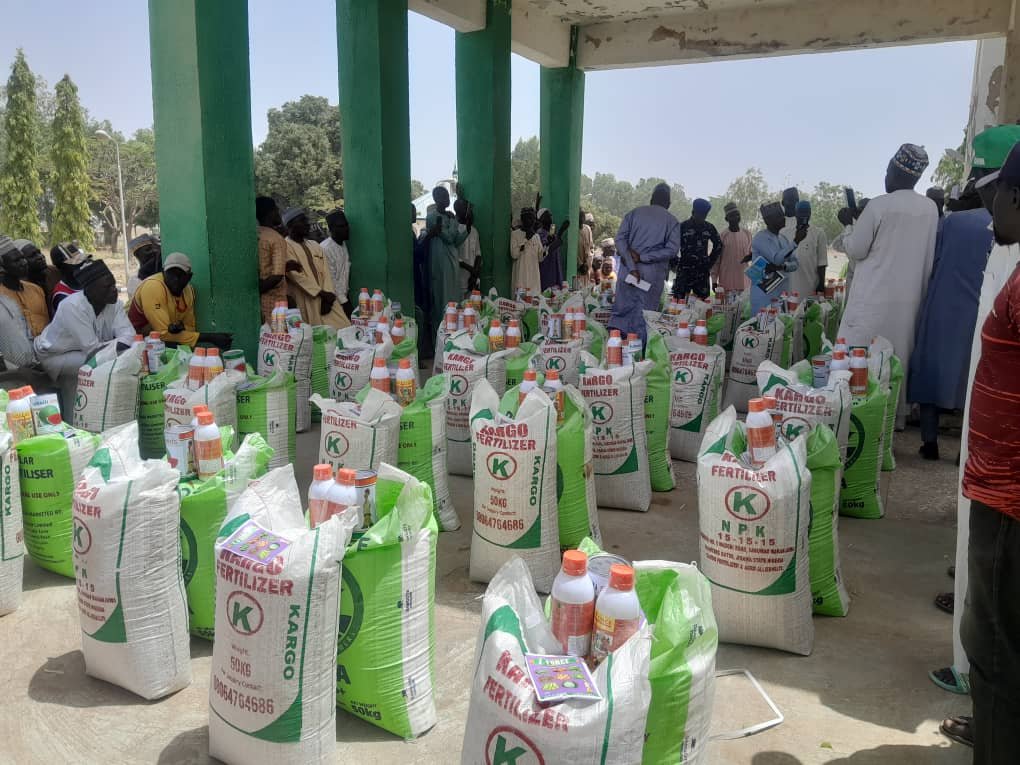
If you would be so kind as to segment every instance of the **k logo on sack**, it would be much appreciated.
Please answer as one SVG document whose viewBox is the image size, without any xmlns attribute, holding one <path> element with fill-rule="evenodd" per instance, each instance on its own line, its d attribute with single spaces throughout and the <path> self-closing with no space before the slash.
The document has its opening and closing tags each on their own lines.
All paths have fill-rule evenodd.
<svg viewBox="0 0 1020 765">
<path fill-rule="evenodd" d="M 338 431 L 332 431 L 326 434 L 324 441 L 326 453 L 331 457 L 336 458 L 344 456 L 348 451 L 350 447 L 349 441 L 344 434 Z"/>
<path fill-rule="evenodd" d="M 494 728 L 486 742 L 485 753 L 485 765 L 545 765 L 545 760 L 535 744 L 521 732 L 509 726 L 501 726 Z"/>
<path fill-rule="evenodd" d="M 497 480 L 509 480 L 517 471 L 517 463 L 513 456 L 503 452 L 492 452 L 488 458 L 487 465 L 488 471 L 493 478 Z"/>
<path fill-rule="evenodd" d="M 450 394 L 454 396 L 464 396 L 468 390 L 468 381 L 463 375 L 451 375 L 450 380 Z"/>
<path fill-rule="evenodd" d="M 353 383 L 351 375 L 346 372 L 341 371 L 336 373 L 334 380 L 334 387 L 338 390 L 349 390 Z"/>
<path fill-rule="evenodd" d="M 727 512 L 735 518 L 741 521 L 752 521 L 761 519 L 768 513 L 771 507 L 771 501 L 765 493 L 753 486 L 737 486 L 730 489 L 725 496 L 724 501 Z"/>
<path fill-rule="evenodd" d="M 595 401 L 590 406 L 593 422 L 598 425 L 602 425 L 607 423 L 612 420 L 614 413 L 612 406 L 609 403 L 601 401 Z"/>
<path fill-rule="evenodd" d="M 561 356 L 552 356 L 547 359 L 546 368 L 547 370 L 558 371 L 563 371 L 566 367 L 566 360 Z"/>
<path fill-rule="evenodd" d="M 74 409 L 76 412 L 80 412 L 85 409 L 88 403 L 88 398 L 85 392 L 80 389 L 76 391 L 74 402 Z"/>
<path fill-rule="evenodd" d="M 743 347 L 748 348 L 756 348 L 759 344 L 759 339 L 757 336 L 748 334 L 743 337 L 742 342 Z"/>
<path fill-rule="evenodd" d="M 785 439 L 789 441 L 793 441 L 800 435 L 811 430 L 811 424 L 805 419 L 798 417 L 791 417 L 784 420 L 782 424 L 782 434 Z"/>
<path fill-rule="evenodd" d="M 679 368 L 675 371 L 674 380 L 675 382 L 681 384 L 687 384 L 691 382 L 694 376 L 692 371 L 686 368 Z"/>
<path fill-rule="evenodd" d="M 260 604 L 250 595 L 241 591 L 234 591 L 226 599 L 226 616 L 231 627 L 234 631 L 243 636 L 251 636 L 258 632 L 264 621 L 264 613 Z"/>
<path fill-rule="evenodd" d="M 75 518 L 74 522 L 72 544 L 74 551 L 80 555 L 84 555 L 90 550 L 92 542 L 92 537 L 88 527 L 81 521 Z"/>
</svg>

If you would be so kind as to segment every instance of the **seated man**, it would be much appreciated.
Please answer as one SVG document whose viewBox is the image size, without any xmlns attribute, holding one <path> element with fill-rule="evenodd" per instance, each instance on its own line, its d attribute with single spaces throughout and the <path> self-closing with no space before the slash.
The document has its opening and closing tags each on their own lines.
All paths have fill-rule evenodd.
<svg viewBox="0 0 1020 765">
<path fill-rule="evenodd" d="M 61 393 L 64 413 L 70 416 L 76 388 L 78 369 L 103 345 L 114 340 L 126 348 L 132 344 L 135 332 L 118 301 L 118 290 L 114 276 L 102 260 L 88 262 L 79 267 L 75 277 L 83 289 L 62 300 L 52 323 L 35 339 L 35 350 L 39 360 L 51 379 L 57 383 Z"/>
<path fill-rule="evenodd" d="M 8 237 L 0 235 L 0 264 L 4 270 L 0 282 L 0 294 L 19 307 L 25 319 L 31 339 L 37 337 L 50 321 L 49 312 L 47 308 L 45 294 L 42 288 L 26 279 L 28 271 L 27 259 Z"/>
<path fill-rule="evenodd" d="M 193 275 L 190 259 L 182 253 L 172 253 L 163 260 L 163 272 L 148 277 L 140 284 L 131 301 L 128 316 L 136 332 L 144 335 L 158 331 L 162 340 L 172 347 L 180 343 L 194 348 L 198 343 L 213 344 L 222 349 L 230 348 L 232 338 L 229 333 L 200 333 L 197 329 L 195 309 L 195 289 L 189 284 Z"/>
<path fill-rule="evenodd" d="M 51 270 L 56 273 L 56 280 L 49 276 L 47 281 L 53 283 L 48 292 L 51 316 L 55 314 L 60 302 L 68 296 L 77 292 L 81 289 L 74 275 L 78 267 L 90 257 L 72 243 L 62 243 L 54 246 L 51 250 L 50 256 L 52 264 Z"/>
<path fill-rule="evenodd" d="M 44 290 L 44 294 L 48 295 L 47 288 L 47 264 L 44 256 L 36 245 L 27 239 L 19 239 L 14 241 L 15 246 L 21 251 L 26 260 L 26 280 L 35 284 Z"/>
<path fill-rule="evenodd" d="M 149 234 L 143 234 L 129 241 L 128 248 L 129 252 L 138 263 L 138 273 L 129 277 L 127 287 L 128 299 L 132 300 L 137 289 L 144 280 L 160 271 L 162 267 L 161 260 L 161 244 L 159 239 Z"/>
</svg>

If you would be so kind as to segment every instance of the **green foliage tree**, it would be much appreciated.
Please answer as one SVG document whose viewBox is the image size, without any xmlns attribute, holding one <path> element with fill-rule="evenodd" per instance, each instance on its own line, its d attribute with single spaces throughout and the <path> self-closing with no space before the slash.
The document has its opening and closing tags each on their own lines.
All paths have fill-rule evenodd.
<svg viewBox="0 0 1020 765">
<path fill-rule="evenodd" d="M 803 195 L 811 202 L 812 208 L 811 224 L 823 229 L 830 243 L 843 229 L 843 225 L 839 222 L 837 217 L 839 210 L 846 206 L 846 195 L 844 186 L 821 181 L 817 184 L 809 195 Z M 857 191 L 857 199 L 862 198 L 862 194 Z"/>
<path fill-rule="evenodd" d="M 955 151 L 945 150 L 933 174 L 933 183 L 948 192 L 954 186 L 958 184 L 962 187 L 965 180 L 965 169 L 964 156 L 966 148 L 964 139 Z"/>
<path fill-rule="evenodd" d="M 12 237 L 29 239 L 34 242 L 42 241 L 38 204 L 43 192 L 39 177 L 38 122 L 36 107 L 35 79 L 27 64 L 23 51 L 18 49 L 7 86 L 7 100 L 4 118 L 5 154 L 3 166 L 0 172 L 0 230 Z"/>
<path fill-rule="evenodd" d="M 423 195 L 426 190 L 423 183 L 416 179 L 411 179 L 411 201 Z"/>
<path fill-rule="evenodd" d="M 56 103 L 55 114 L 52 124 L 51 159 L 53 170 L 52 187 L 53 207 L 50 228 L 50 241 L 55 242 L 76 240 L 87 249 L 93 248 L 93 232 L 89 222 L 91 214 L 88 205 L 91 192 L 88 165 L 89 158 L 85 132 L 84 116 L 80 106 L 77 88 L 66 74 L 56 86 Z"/>
<path fill-rule="evenodd" d="M 159 206 L 156 172 L 154 132 L 150 129 L 139 129 L 131 139 L 126 141 L 112 127 L 108 121 L 89 124 L 86 131 L 90 158 L 89 173 L 92 190 L 90 209 L 101 222 L 110 248 L 116 252 L 120 235 L 133 236 L 136 226 L 152 227 L 158 223 Z M 94 135 L 100 127 L 120 142 L 121 160 L 123 175 L 127 232 L 122 231 L 115 147 L 112 141 Z"/>
<path fill-rule="evenodd" d="M 540 184 L 540 147 L 538 137 L 534 136 L 528 139 L 519 139 L 511 154 L 511 217 L 516 219 L 523 207 L 533 206 Z"/>
<path fill-rule="evenodd" d="M 733 201 L 738 207 L 742 216 L 742 226 L 746 228 L 753 233 L 763 228 L 759 209 L 761 205 L 773 199 L 779 200 L 778 193 L 770 192 L 763 174 L 760 169 L 751 167 L 743 175 L 733 180 L 728 187 L 721 200 L 721 205 L 713 204 L 714 212 L 720 215 L 725 204 Z"/>
<path fill-rule="evenodd" d="M 256 194 L 273 196 L 282 207 L 298 206 L 319 211 L 328 210 L 342 203 L 343 191 L 339 108 L 324 97 L 305 95 L 298 100 L 284 103 L 282 107 L 268 111 L 268 130 L 266 138 L 255 153 Z"/>
</svg>

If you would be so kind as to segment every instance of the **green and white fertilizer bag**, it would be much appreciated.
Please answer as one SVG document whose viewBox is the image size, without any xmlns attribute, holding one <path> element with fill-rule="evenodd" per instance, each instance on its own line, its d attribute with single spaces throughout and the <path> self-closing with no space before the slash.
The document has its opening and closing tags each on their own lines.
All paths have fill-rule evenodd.
<svg viewBox="0 0 1020 765">
<path fill-rule="evenodd" d="M 518 348 L 521 353 L 511 356 L 506 359 L 506 389 L 508 390 L 518 385 L 522 382 L 524 372 L 528 369 L 535 369 L 535 365 L 531 362 L 537 351 L 537 347 L 534 343 L 528 342 L 523 342 Z"/>
<path fill-rule="evenodd" d="M 84 660 L 87 675 L 115 684 L 148 700 L 164 697 L 191 684 L 187 607 L 180 563 L 178 472 L 163 460 L 142 460 L 138 453 L 137 422 L 104 433 L 104 439 L 75 490 L 73 509 L 74 532 L 72 542 Z"/>
<path fill-rule="evenodd" d="M 785 313 L 792 325 L 790 343 L 790 364 L 795 363 L 805 358 L 804 323 L 805 306 L 801 303 L 795 311 Z"/>
<path fill-rule="evenodd" d="M 718 644 L 718 630 L 712 608 L 711 584 L 695 565 L 656 560 L 634 562 L 636 592 L 643 612 L 651 628 L 652 640 L 648 678 L 652 695 L 648 713 L 641 762 L 647 765 L 697 765 L 706 763 L 715 687 L 715 663 Z M 578 548 L 590 556 L 604 552 L 591 540 L 583 540 Z"/>
<path fill-rule="evenodd" d="M 518 555 L 525 561 L 540 592 L 549 592 L 560 565 L 557 499 L 557 462 L 556 409 L 542 390 L 530 392 L 513 418 L 500 415 L 500 396 L 486 380 L 479 380 L 472 400 L 471 417 L 474 465 L 474 508 L 469 573 L 472 581 L 488 582 L 506 561 Z"/>
<path fill-rule="evenodd" d="M 672 373 L 669 354 L 664 338 L 654 333 L 649 333 L 645 351 L 646 359 L 653 364 L 648 373 L 644 410 L 651 490 L 657 492 L 669 492 L 675 487 L 675 480 L 669 446 L 672 402 Z"/>
<path fill-rule="evenodd" d="M 377 355 L 388 360 L 392 354 L 393 347 L 388 335 L 383 343 L 377 345 L 368 338 L 367 331 L 359 327 L 351 326 L 338 331 L 334 353 L 330 366 L 330 397 L 337 402 L 353 402 L 361 390 L 369 384 L 371 371 Z"/>
<path fill-rule="evenodd" d="M 11 433 L 0 431 L 0 616 L 13 612 L 20 606 L 22 600 L 24 556 L 25 551 L 19 475 L 18 457 Z"/>
<path fill-rule="evenodd" d="M 807 434 L 781 444 L 775 455 L 760 467 L 752 467 L 746 453 L 746 429 L 730 406 L 708 428 L 699 457 L 697 470 L 700 537 L 700 568 L 712 584 L 712 600 L 721 642 L 770 647 L 803 655 L 811 654 L 814 637 L 809 566 L 809 541 L 811 478 L 806 462 Z"/>
<path fill-rule="evenodd" d="M 509 325 L 510 320 L 520 320 L 526 308 L 525 303 L 499 296 L 495 288 L 491 288 L 488 294 L 484 299 L 484 307 L 490 309 L 494 318 L 498 318 L 504 327 Z"/>
<path fill-rule="evenodd" d="M 99 433 L 134 420 L 137 413 L 142 347 L 140 343 L 118 354 L 117 341 L 111 341 L 100 348 L 78 371 L 72 424 L 76 428 L 94 433 Z"/>
<path fill-rule="evenodd" d="M 579 389 L 591 413 L 593 424 L 593 458 L 598 506 L 647 512 L 651 501 L 648 443 L 644 412 L 647 378 L 653 362 L 641 361 L 631 365 L 608 369 L 600 368 L 593 357 L 583 354 Z"/>
<path fill-rule="evenodd" d="M 215 620 L 215 594 L 216 578 L 214 549 L 217 536 L 230 507 L 247 487 L 250 481 L 265 473 L 273 451 L 258 433 L 246 437 L 235 454 L 227 459 L 223 471 L 206 481 L 194 480 L 181 481 L 178 487 L 180 498 L 180 536 L 183 577 L 187 598 L 190 633 L 209 641 L 213 639 Z"/>
<path fill-rule="evenodd" d="M 249 374 L 246 382 L 236 388 L 237 430 L 240 438 L 258 433 L 274 451 L 269 465 L 270 469 L 294 462 L 296 455 L 296 403 L 295 398 L 296 384 L 292 374 L 279 369 L 266 378 Z"/>
<path fill-rule="evenodd" d="M 186 346 L 175 349 L 167 349 L 163 355 L 163 366 L 158 372 L 141 377 L 139 385 L 139 399 L 138 414 L 140 455 L 145 459 L 157 459 L 165 456 L 164 392 L 168 386 L 182 384 L 187 374 L 191 354 Z"/>
<path fill-rule="evenodd" d="M 821 388 L 813 387 L 813 371 L 809 362 L 801 361 L 786 370 L 766 361 L 759 366 L 757 376 L 759 389 L 762 396 L 772 396 L 776 398 L 777 410 L 782 416 L 781 435 L 791 441 L 803 433 L 810 433 L 815 425 L 823 424 L 829 427 L 835 435 L 842 456 L 846 454 L 851 422 L 852 400 L 849 388 L 850 373 L 846 371 L 831 372 L 827 384 Z"/>
<path fill-rule="evenodd" d="M 558 525 L 560 550 L 574 549 L 586 536 L 598 543 L 602 544 L 597 509 L 593 460 L 593 426 L 590 412 L 581 395 L 574 386 L 565 386 L 564 421 L 557 425 L 557 473 L 556 480 Z M 515 417 L 520 406 L 518 386 L 507 391 L 500 403 L 500 413 L 511 418 Z"/>
<path fill-rule="evenodd" d="M 461 765 L 475 765 L 479 763 L 580 764 L 622 765 L 640 762 L 652 692 L 648 679 L 651 647 L 650 627 L 645 625 L 591 673 L 602 699 L 568 699 L 552 706 L 539 704 L 526 667 L 525 653 L 555 655 L 562 651 L 546 619 L 526 565 L 518 558 L 511 558 L 493 577 L 483 599 L 468 714 L 461 756 Z"/>
<path fill-rule="evenodd" d="M 69 578 L 75 576 L 72 555 L 72 505 L 74 489 L 101 442 L 100 435 L 68 428 L 63 433 L 49 434 L 32 437 L 17 444 L 25 545 L 28 553 L 35 563 L 43 568 Z"/>
<path fill-rule="evenodd" d="M 298 432 L 304 432 L 310 429 L 311 421 L 311 412 L 309 400 L 312 393 L 311 384 L 311 366 L 314 344 L 312 327 L 304 325 L 290 328 L 287 333 L 271 333 L 267 325 L 263 325 L 260 332 L 257 374 L 262 377 L 267 377 L 280 368 L 294 375 L 296 388 L 296 427 Z"/>
<path fill-rule="evenodd" d="M 719 345 L 705 346 L 674 336 L 664 340 L 669 354 L 672 393 L 669 423 L 669 450 L 673 458 L 690 462 L 696 462 L 704 431 L 719 412 L 725 366 L 725 352 Z"/>
<path fill-rule="evenodd" d="M 428 486 L 404 472 L 383 463 L 378 476 L 377 507 L 380 519 L 348 547 L 342 566 L 336 684 L 336 706 L 353 715 L 406 739 L 418 737 L 437 723 L 434 694 L 435 674 L 435 624 L 434 611 L 436 550 L 438 531 L 432 512 L 432 497 Z"/>
<path fill-rule="evenodd" d="M 399 362 L 404 358 L 410 359 L 411 367 L 415 374 L 416 384 L 420 379 L 417 343 L 418 333 L 417 324 L 414 320 L 406 317 L 403 319 L 405 326 L 405 337 L 401 342 L 394 344 L 392 352 L 388 360 L 388 368 L 392 379 L 394 379 L 399 368 Z M 392 328 L 392 318 L 390 324 Z"/>
<path fill-rule="evenodd" d="M 879 380 L 880 385 L 889 389 L 889 395 L 885 420 L 885 437 L 882 470 L 886 472 L 894 471 L 896 466 L 893 450 L 893 443 L 897 413 L 900 402 L 900 395 L 904 378 L 904 371 L 901 361 L 895 354 L 891 341 L 881 336 L 875 336 L 869 348 L 869 369 L 872 376 Z"/>
<path fill-rule="evenodd" d="M 216 544 L 216 640 L 213 645 L 210 689 L 209 755 L 230 764 L 271 763 L 282 765 L 336 762 L 336 664 L 342 560 L 358 516 L 354 511 L 336 515 L 310 531 L 306 524 L 292 465 L 286 465 L 251 483 L 229 510 Z"/>
<path fill-rule="evenodd" d="M 608 331 L 605 326 L 589 316 L 586 321 L 586 330 L 583 335 L 582 342 L 582 350 L 587 352 L 596 358 L 600 358 L 603 352 L 604 345 L 608 337 Z"/>
<path fill-rule="evenodd" d="M 803 347 L 804 353 L 803 357 L 810 361 L 814 356 L 822 354 L 827 337 L 822 305 L 813 300 L 809 303 L 801 306 L 799 310 L 803 310 Z"/>
<path fill-rule="evenodd" d="M 727 381 L 724 390 L 723 408 L 732 406 L 741 412 L 746 412 L 749 399 L 758 397 L 757 374 L 758 365 L 767 360 L 782 366 L 783 350 L 787 327 L 781 320 L 771 321 L 761 318 L 765 328 L 759 328 L 759 315 L 744 322 L 738 327 L 734 341 Z"/>
<path fill-rule="evenodd" d="M 469 418 L 472 407 L 472 394 L 483 378 L 494 388 L 498 396 L 502 396 L 506 388 L 506 366 L 508 361 L 520 353 L 519 348 L 488 353 L 488 337 L 480 333 L 473 337 L 467 332 L 461 332 L 447 339 L 444 352 L 443 371 L 449 380 L 450 394 L 446 401 L 448 471 L 453 475 L 472 476 L 472 460 L 471 445 L 472 433 Z"/>
<path fill-rule="evenodd" d="M 398 455 L 398 467 L 431 488 L 436 520 L 441 531 L 455 531 L 461 524 L 449 493 L 447 474 L 447 452 L 445 407 L 449 384 L 444 374 L 428 379 L 424 386 L 418 389 L 415 400 L 403 409 L 400 416 Z"/>
<path fill-rule="evenodd" d="M 345 402 L 340 403 L 314 395 L 311 400 L 322 412 L 319 454 L 318 463 L 331 465 L 334 471 L 342 467 L 358 470 L 378 470 L 380 463 L 397 464 L 398 460 L 401 408 L 390 396 L 374 389 L 369 389 L 361 404 Z"/>
<path fill-rule="evenodd" d="M 564 384 L 576 385 L 578 381 L 578 374 L 580 354 L 582 350 L 582 339 L 563 341 L 539 336 L 534 341 L 537 345 L 537 352 L 533 360 L 533 368 L 544 374 L 550 371 L 556 371 Z"/>
<path fill-rule="evenodd" d="M 868 519 L 882 518 L 884 514 L 880 491 L 880 475 L 884 451 L 886 406 L 889 398 L 888 389 L 882 388 L 874 378 L 869 378 L 867 396 L 853 399 L 844 473 L 840 499 L 840 513 L 847 516 Z"/>
<path fill-rule="evenodd" d="M 837 440 L 828 426 L 819 424 L 811 430 L 807 443 L 807 466 L 811 474 L 811 524 L 809 541 L 810 575 L 813 613 L 830 616 L 844 616 L 848 613 L 849 597 L 843 582 L 840 563 L 838 532 L 839 500 L 842 471 L 842 461 Z"/>
<path fill-rule="evenodd" d="M 217 425 L 221 427 L 227 426 L 237 431 L 238 415 L 236 389 L 246 381 L 245 373 L 235 370 L 226 370 L 199 388 L 193 390 L 187 387 L 187 378 L 182 378 L 171 383 L 164 391 L 164 428 L 191 424 L 195 418 L 194 407 L 200 405 L 206 405 L 212 414 Z"/>
<path fill-rule="evenodd" d="M 325 398 L 330 396 L 330 362 L 335 350 L 337 329 L 327 325 L 321 325 L 312 327 L 312 356 L 310 370 L 311 392 L 319 395 Z M 312 421 L 319 422 L 319 410 L 312 410 Z"/>
</svg>

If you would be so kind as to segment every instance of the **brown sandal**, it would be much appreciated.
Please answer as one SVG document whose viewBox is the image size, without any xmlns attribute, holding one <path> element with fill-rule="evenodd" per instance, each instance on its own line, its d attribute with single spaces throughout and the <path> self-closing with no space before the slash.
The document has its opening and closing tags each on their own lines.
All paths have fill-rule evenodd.
<svg viewBox="0 0 1020 765">
<path fill-rule="evenodd" d="M 956 742 L 973 748 L 973 718 L 969 716 L 954 716 L 944 719 L 940 726 L 940 731 L 948 738 Z"/>
<path fill-rule="evenodd" d="M 936 595 L 934 599 L 934 605 L 940 610 L 951 615 L 954 613 L 955 600 L 955 596 L 953 592 L 944 592 Z"/>
</svg>

